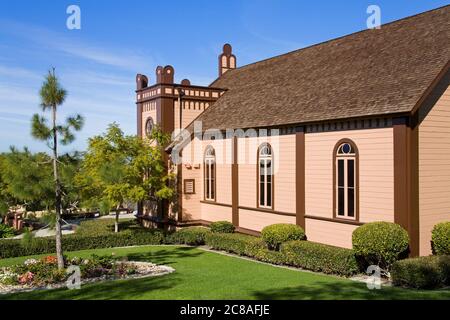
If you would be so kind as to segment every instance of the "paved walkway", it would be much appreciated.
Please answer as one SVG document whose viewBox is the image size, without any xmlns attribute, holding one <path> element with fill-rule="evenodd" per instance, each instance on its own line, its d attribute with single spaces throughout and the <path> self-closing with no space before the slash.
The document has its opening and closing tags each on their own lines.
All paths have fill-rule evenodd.
<svg viewBox="0 0 450 320">
<path fill-rule="evenodd" d="M 97 218 L 78 220 L 70 220 L 66 222 L 69 223 L 62 226 L 62 233 L 63 235 L 75 233 L 75 228 L 83 221 L 93 220 L 98 219 L 115 219 L 115 213 Z M 43 228 L 32 232 L 35 237 L 44 237 L 55 236 L 56 230 L 48 228 Z M 131 219 L 135 218 L 135 212 L 130 214 L 120 214 L 119 219 Z M 13 239 L 19 239 L 23 238 L 23 234 L 13 237 Z"/>
</svg>

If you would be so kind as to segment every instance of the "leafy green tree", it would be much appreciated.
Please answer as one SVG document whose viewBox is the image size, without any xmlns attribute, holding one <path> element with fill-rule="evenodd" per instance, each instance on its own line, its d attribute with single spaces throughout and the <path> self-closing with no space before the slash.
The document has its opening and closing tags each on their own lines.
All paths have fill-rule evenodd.
<svg viewBox="0 0 450 320">
<path fill-rule="evenodd" d="M 62 88 L 55 74 L 54 68 L 48 74 L 40 90 L 41 107 L 44 112 L 48 110 L 51 112 L 51 120 L 50 125 L 48 119 L 38 114 L 34 114 L 32 120 L 32 136 L 37 139 L 45 142 L 52 152 L 53 175 L 54 181 L 55 214 L 56 238 L 56 252 L 58 263 L 58 269 L 64 268 L 63 254 L 61 242 L 62 235 L 61 228 L 61 222 L 62 198 L 63 192 L 60 179 L 59 168 L 58 143 L 65 145 L 70 144 L 75 138 L 73 131 L 78 131 L 82 128 L 84 121 L 81 115 L 67 118 L 63 125 L 57 123 L 57 108 L 63 104 L 67 95 L 66 90 Z"/>
<path fill-rule="evenodd" d="M 27 149 L 20 151 L 12 147 L 9 153 L 0 154 L 0 212 L 6 212 L 12 206 L 20 205 L 25 207 L 29 211 L 34 211 L 41 210 L 52 211 L 54 204 L 54 185 L 52 167 L 52 159 L 47 153 L 32 153 Z M 62 208 L 63 212 L 70 212 L 71 209 L 76 208 L 80 201 L 79 193 L 73 182 L 73 178 L 79 167 L 82 158 L 77 154 L 72 155 L 66 154 L 59 158 L 61 182 L 62 188 Z"/>
<path fill-rule="evenodd" d="M 59 170 L 61 183 L 62 195 L 62 209 L 63 213 L 69 214 L 74 212 L 80 210 L 80 206 L 81 198 L 80 193 L 78 188 L 74 182 L 74 178 L 80 168 L 82 160 L 82 153 L 76 152 L 71 154 L 67 153 L 59 157 L 59 161 L 60 165 Z"/>
<path fill-rule="evenodd" d="M 52 197 L 53 193 L 52 189 L 51 168 L 51 159 L 46 153 L 40 153 L 32 154 L 26 147 L 22 152 L 16 149 L 12 146 L 10 152 L 2 154 L 1 171 L 1 179 L 3 183 L 2 191 L 5 202 L 5 207 L 9 208 L 14 205 L 22 205 L 28 210 L 37 210 L 48 209 L 52 202 Z"/>
<path fill-rule="evenodd" d="M 116 209 L 116 216 L 115 231 L 118 232 L 119 209 L 128 201 L 137 202 L 147 200 L 151 200 L 157 203 L 164 199 L 171 199 L 175 192 L 170 182 L 174 179 L 174 175 L 168 172 L 164 163 L 163 148 L 169 141 L 168 136 L 161 133 L 160 129 L 155 129 L 150 140 L 144 140 L 136 136 L 125 135 L 116 123 L 110 125 L 105 134 L 94 137 L 89 140 L 89 145 L 79 173 L 76 177 L 76 182 L 82 191 L 82 196 L 87 206 L 94 206 L 101 207 L 105 212 L 105 206 Z"/>
<path fill-rule="evenodd" d="M 5 158 L 4 154 L 0 154 L 0 223 L 2 223 L 5 216 L 8 212 L 10 207 L 12 206 L 14 201 L 8 191 L 8 187 L 4 179 L 2 174 L 4 171 L 5 162 Z"/>
</svg>

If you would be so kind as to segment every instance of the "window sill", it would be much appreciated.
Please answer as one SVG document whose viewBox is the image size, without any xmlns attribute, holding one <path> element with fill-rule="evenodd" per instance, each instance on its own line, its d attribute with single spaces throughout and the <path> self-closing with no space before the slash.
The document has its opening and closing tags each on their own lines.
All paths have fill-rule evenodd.
<svg viewBox="0 0 450 320">
<path fill-rule="evenodd" d="M 219 206 L 232 207 L 232 205 L 230 204 L 219 203 L 215 201 L 209 200 L 201 200 L 200 203 L 205 204 L 215 205 Z"/>
<path fill-rule="evenodd" d="M 305 215 L 305 218 L 308 219 L 325 221 L 330 222 L 345 224 L 360 226 L 365 224 L 356 220 L 345 219 L 337 218 L 328 218 L 316 216 L 309 215 Z"/>
</svg>

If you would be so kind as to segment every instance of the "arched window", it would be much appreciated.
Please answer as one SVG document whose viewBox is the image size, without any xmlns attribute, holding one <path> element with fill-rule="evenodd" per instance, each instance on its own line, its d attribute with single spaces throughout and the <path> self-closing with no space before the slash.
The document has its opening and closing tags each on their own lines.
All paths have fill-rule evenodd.
<svg viewBox="0 0 450 320">
<path fill-rule="evenodd" d="M 146 136 L 149 137 L 151 136 L 152 131 L 154 127 L 154 122 L 152 118 L 153 117 L 149 117 L 146 122 L 145 129 Z"/>
<path fill-rule="evenodd" d="M 230 66 L 232 69 L 236 68 L 236 60 L 234 56 L 231 56 L 230 59 Z"/>
<path fill-rule="evenodd" d="M 224 56 L 222 56 L 222 67 L 228 67 L 227 62 L 227 58 L 224 54 Z"/>
<path fill-rule="evenodd" d="M 211 201 L 215 201 L 215 184 L 216 170 L 215 151 L 213 147 L 209 146 L 206 149 L 204 161 L 204 188 L 205 200 Z"/>
<path fill-rule="evenodd" d="M 334 174 L 335 178 L 334 189 L 334 201 L 335 207 L 334 209 L 335 217 L 340 218 L 354 219 L 357 220 L 358 216 L 358 153 L 356 146 L 351 140 L 345 139 L 338 142 L 334 151 Z"/>
<path fill-rule="evenodd" d="M 259 207 L 264 208 L 273 208 L 273 168 L 272 149 L 269 144 L 264 144 L 259 147 L 258 153 L 258 201 Z"/>
</svg>

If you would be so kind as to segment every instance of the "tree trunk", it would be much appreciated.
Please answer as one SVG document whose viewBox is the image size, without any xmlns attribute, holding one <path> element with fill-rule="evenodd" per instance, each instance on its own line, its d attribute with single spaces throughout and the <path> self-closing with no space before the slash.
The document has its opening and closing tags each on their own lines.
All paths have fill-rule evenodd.
<svg viewBox="0 0 450 320">
<path fill-rule="evenodd" d="M 57 165 L 58 157 L 57 140 L 56 117 L 56 105 L 52 107 L 53 135 L 53 165 L 55 188 L 55 210 L 56 220 L 56 253 L 58 265 L 58 269 L 63 269 L 64 265 L 62 245 L 61 217 L 61 189 L 59 180 L 58 169 L 58 163 Z"/>
<path fill-rule="evenodd" d="M 115 224 L 115 233 L 118 233 L 119 231 L 119 209 L 121 205 L 118 205 L 116 209 Z"/>
</svg>

